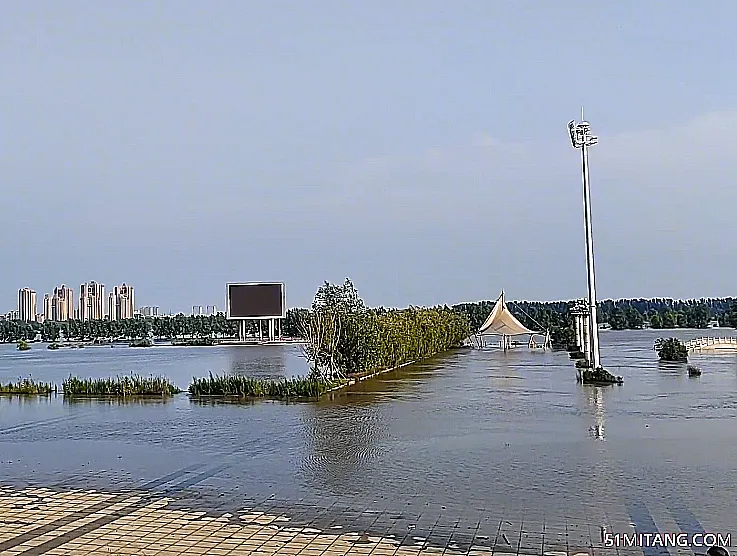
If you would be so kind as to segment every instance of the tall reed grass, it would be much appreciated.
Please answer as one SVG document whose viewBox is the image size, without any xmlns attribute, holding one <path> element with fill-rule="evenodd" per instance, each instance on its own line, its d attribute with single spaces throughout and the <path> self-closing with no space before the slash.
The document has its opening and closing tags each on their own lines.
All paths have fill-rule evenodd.
<svg viewBox="0 0 737 556">
<path fill-rule="evenodd" d="M 320 378 L 310 377 L 275 380 L 255 378 L 236 375 L 224 375 L 214 376 L 211 372 L 207 378 L 194 378 L 189 387 L 189 394 L 194 397 L 233 397 L 246 398 L 253 397 L 283 399 L 298 398 L 316 398 L 340 384 L 339 382 L 328 381 Z"/>
<path fill-rule="evenodd" d="M 181 393 L 180 389 L 164 377 L 151 376 L 147 377 L 132 374 L 128 376 L 119 376 L 110 378 L 98 379 L 77 378 L 70 375 L 62 384 L 64 397 L 106 397 L 157 396 L 169 396 Z"/>
<path fill-rule="evenodd" d="M 30 378 L 24 378 L 26 379 L 21 379 L 16 383 L 0 384 L 0 394 L 29 395 L 48 395 L 56 392 L 56 386 L 49 383 L 39 383 Z"/>
</svg>

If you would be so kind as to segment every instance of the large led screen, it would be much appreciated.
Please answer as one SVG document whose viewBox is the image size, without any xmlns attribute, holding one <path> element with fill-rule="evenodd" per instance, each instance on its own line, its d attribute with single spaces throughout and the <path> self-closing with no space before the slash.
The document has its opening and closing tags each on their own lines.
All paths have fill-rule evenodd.
<svg viewBox="0 0 737 556">
<path fill-rule="evenodd" d="M 250 319 L 283 318 L 286 313 L 284 287 L 284 283 L 241 283 L 241 284 L 227 284 L 227 318 L 234 319 Z"/>
</svg>

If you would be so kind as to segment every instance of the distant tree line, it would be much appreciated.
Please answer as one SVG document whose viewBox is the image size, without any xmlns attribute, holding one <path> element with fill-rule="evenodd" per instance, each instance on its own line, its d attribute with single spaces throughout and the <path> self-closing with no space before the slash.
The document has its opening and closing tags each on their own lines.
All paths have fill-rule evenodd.
<svg viewBox="0 0 737 556">
<path fill-rule="evenodd" d="M 202 316 L 190 316 L 182 314 L 171 317 L 139 317 L 114 321 L 106 320 L 93 320 L 89 321 L 73 320 L 56 322 L 46 321 L 42 323 L 13 320 L 0 321 L 0 342 L 17 342 L 21 340 L 33 341 L 39 334 L 43 341 L 52 342 L 63 338 L 74 341 L 87 341 L 117 339 L 127 340 L 145 338 L 152 336 L 157 339 L 198 338 L 232 338 L 238 335 L 239 322 L 227 320 L 224 313 Z M 282 334 L 289 337 L 298 337 L 300 333 L 300 320 L 304 309 L 290 309 L 282 321 Z M 258 323 L 254 321 L 246 321 L 247 333 L 258 334 Z"/>
<path fill-rule="evenodd" d="M 152 336 L 158 339 L 174 339 L 188 337 L 232 338 L 237 335 L 239 322 L 226 320 L 224 313 L 205 316 L 190 316 L 182 314 L 171 317 L 143 317 L 114 321 L 105 320 L 83 321 L 75 320 L 39 323 L 8 320 L 0 321 L 0 342 L 15 342 L 34 339 L 40 334 L 43 341 L 55 341 L 62 337 L 76 341 L 90 341 L 100 339 L 134 339 Z M 605 300 L 598 304 L 599 323 L 608 323 L 614 330 L 639 329 L 647 325 L 655 329 L 686 328 L 706 328 L 713 319 L 719 322 L 719 326 L 737 328 L 737 298 L 725 298 L 690 300 L 675 300 L 666 298 Z M 528 328 L 541 331 L 551 330 L 554 345 L 565 348 L 573 342 L 572 318 L 569 313 L 574 301 L 537 302 L 508 302 L 509 310 Z M 478 330 L 490 313 L 495 302 L 489 300 L 455 305 L 452 309 L 466 315 L 472 331 Z M 304 321 L 310 310 L 304 308 L 294 308 L 288 310 L 282 322 L 282 335 L 289 337 L 304 337 Z M 247 321 L 248 334 L 258 334 L 258 322 Z M 375 315 L 384 315 L 392 310 L 381 307 L 372 310 Z"/>
<path fill-rule="evenodd" d="M 656 329 L 683 328 L 707 328 L 712 319 L 718 321 L 720 326 L 737 328 L 737 300 L 729 298 L 690 300 L 675 300 L 666 298 L 605 300 L 598 303 L 598 319 L 600 323 L 608 323 L 613 330 L 641 329 L 647 326 Z M 573 342 L 574 334 L 570 312 L 574 304 L 574 301 L 538 302 L 526 302 L 508 302 L 508 309 L 528 328 L 541 331 L 550 330 L 554 346 L 563 348 L 567 347 Z M 452 307 L 468 316 L 472 330 L 477 331 L 491 312 L 495 301 L 480 301 L 482 302 L 458 304 Z"/>
</svg>

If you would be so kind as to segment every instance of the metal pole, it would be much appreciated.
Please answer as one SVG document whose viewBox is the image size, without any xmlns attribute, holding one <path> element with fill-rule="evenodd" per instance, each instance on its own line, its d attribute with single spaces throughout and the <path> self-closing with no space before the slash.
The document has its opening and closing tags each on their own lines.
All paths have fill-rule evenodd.
<svg viewBox="0 0 737 556">
<path fill-rule="evenodd" d="M 588 295 L 590 320 L 589 324 L 590 340 L 590 344 L 593 368 L 597 370 L 600 366 L 600 360 L 598 330 L 595 276 L 593 238 L 591 216 L 590 186 L 589 177 L 587 144 L 585 140 L 581 146 L 582 156 L 582 162 L 585 216 L 587 259 L 588 281 Z"/>
</svg>

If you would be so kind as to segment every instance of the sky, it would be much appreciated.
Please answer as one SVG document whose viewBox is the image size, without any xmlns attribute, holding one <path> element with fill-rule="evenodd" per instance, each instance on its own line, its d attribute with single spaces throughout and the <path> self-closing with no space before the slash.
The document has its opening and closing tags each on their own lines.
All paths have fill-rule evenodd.
<svg viewBox="0 0 737 556">
<path fill-rule="evenodd" d="M 124 282 L 135 286 L 137 305 L 159 305 L 163 311 L 188 311 L 194 305 L 224 305 L 226 281 L 285 281 L 288 306 L 307 306 L 321 283 L 352 279 L 367 304 L 389 306 L 426 305 L 496 298 L 502 288 L 510 300 L 576 299 L 587 295 L 580 154 L 571 147 L 566 124 L 584 113 L 600 143 L 589 151 L 598 298 L 737 296 L 737 259 L 732 255 L 737 199 L 737 75 L 734 71 L 736 5 L 721 1 L 651 0 L 647 1 L 403 0 L 134 1 L 122 2 L 29 0 L 4 4 L 0 27 L 0 189 L 3 238 L 0 248 L 0 312 L 16 308 L 18 287 L 31 287 L 42 295 L 63 283 L 74 286 L 93 279 L 109 287 Z"/>
</svg>

